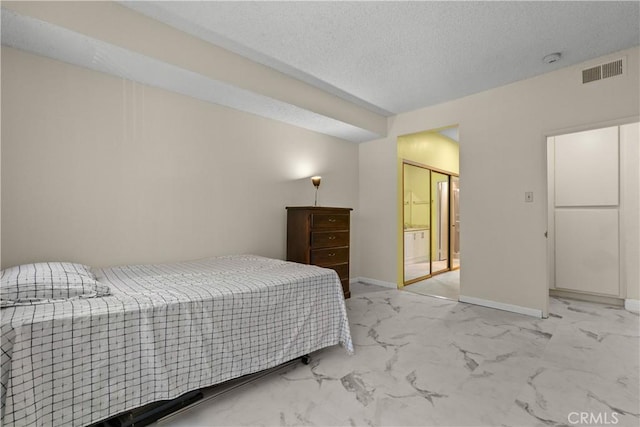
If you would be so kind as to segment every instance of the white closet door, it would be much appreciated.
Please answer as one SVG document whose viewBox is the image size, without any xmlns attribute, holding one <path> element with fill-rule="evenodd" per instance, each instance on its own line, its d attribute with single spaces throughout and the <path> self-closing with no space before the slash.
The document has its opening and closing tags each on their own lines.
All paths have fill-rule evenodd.
<svg viewBox="0 0 640 427">
<path fill-rule="evenodd" d="M 555 207 L 570 206 L 618 206 L 619 163 L 618 146 L 618 126 L 557 136 L 555 150 Z"/>
<path fill-rule="evenodd" d="M 554 192 L 555 288 L 615 296 L 619 296 L 620 292 L 619 268 L 620 264 L 619 245 L 619 155 L 618 126 L 564 135 L 555 137 L 553 154 L 554 158 Z"/>
<path fill-rule="evenodd" d="M 619 292 L 619 255 L 618 232 L 618 211 L 613 209 L 575 209 L 571 210 L 557 210 L 555 219 L 556 231 L 556 287 L 587 292 L 617 296 Z"/>
</svg>

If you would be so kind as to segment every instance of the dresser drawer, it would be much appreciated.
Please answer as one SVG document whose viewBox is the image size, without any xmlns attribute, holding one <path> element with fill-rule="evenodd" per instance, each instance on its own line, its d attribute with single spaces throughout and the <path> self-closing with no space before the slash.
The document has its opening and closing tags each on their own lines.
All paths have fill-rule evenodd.
<svg viewBox="0 0 640 427">
<path fill-rule="evenodd" d="M 333 265 L 325 267 L 328 268 L 333 269 L 338 275 L 341 280 L 348 279 L 349 277 L 349 265 L 348 263 L 344 263 L 342 264 Z"/>
<path fill-rule="evenodd" d="M 337 247 L 339 248 L 319 249 L 315 249 L 311 251 L 311 263 L 322 267 L 331 265 L 335 264 L 348 263 L 349 259 L 349 247 Z"/>
<path fill-rule="evenodd" d="M 315 231 L 311 233 L 311 247 L 315 249 L 318 248 L 323 248 L 341 246 L 349 246 L 349 232 L 345 231 Z"/>
<path fill-rule="evenodd" d="M 345 298 L 349 298 L 350 294 L 349 288 L 350 218 L 351 208 L 308 206 L 291 206 L 287 208 L 287 260 L 306 264 L 310 264 L 332 269 L 338 274 Z"/>
<path fill-rule="evenodd" d="M 349 225 L 349 214 L 319 214 L 315 213 L 311 215 L 311 227 L 315 229 L 339 228 L 344 229 L 348 229 Z"/>
</svg>

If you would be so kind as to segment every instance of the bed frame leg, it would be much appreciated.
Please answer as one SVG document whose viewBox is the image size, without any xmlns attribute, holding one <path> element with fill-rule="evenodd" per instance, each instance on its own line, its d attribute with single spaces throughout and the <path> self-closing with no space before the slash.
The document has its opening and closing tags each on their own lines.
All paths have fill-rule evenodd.
<svg viewBox="0 0 640 427">
<path fill-rule="evenodd" d="M 310 363 L 311 359 L 310 355 L 306 354 L 308 355 L 304 355 L 300 357 L 301 362 L 305 365 L 308 365 Z"/>
</svg>

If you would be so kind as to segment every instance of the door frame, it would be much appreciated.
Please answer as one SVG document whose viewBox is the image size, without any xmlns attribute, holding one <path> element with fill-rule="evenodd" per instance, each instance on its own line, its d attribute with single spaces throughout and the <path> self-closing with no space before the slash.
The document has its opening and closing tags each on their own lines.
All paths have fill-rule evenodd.
<svg viewBox="0 0 640 427">
<path fill-rule="evenodd" d="M 460 270 L 460 261 L 457 267 L 453 267 L 453 245 L 451 244 L 452 238 L 451 234 L 452 232 L 452 228 L 456 227 L 455 224 L 455 217 L 453 209 L 451 208 L 452 204 L 454 191 L 453 186 L 453 177 L 456 177 L 458 180 L 458 191 L 460 187 L 459 176 L 451 173 L 449 181 L 449 188 L 450 192 L 449 197 L 450 202 L 449 217 L 449 251 L 450 267 L 450 271 Z M 457 230 L 459 234 L 460 231 L 458 225 Z M 459 204 L 458 206 L 458 216 L 459 214 Z M 458 240 L 458 246 L 460 243 Z"/>
<path fill-rule="evenodd" d="M 555 234 L 554 236 L 555 222 L 553 210 L 555 203 L 555 191 L 554 187 L 555 173 L 554 165 L 555 159 L 553 145 L 549 143 L 551 138 L 566 134 L 592 130 L 614 126 L 621 126 L 638 122 L 640 121 L 640 116 L 631 116 L 618 119 L 594 123 L 551 130 L 543 134 L 546 156 L 545 166 L 546 168 L 546 183 L 547 197 L 545 198 L 547 219 L 547 230 L 545 231 L 547 254 L 547 260 L 546 264 L 547 270 L 547 278 L 545 291 L 547 294 L 546 303 L 542 310 L 543 318 L 547 318 L 549 314 L 549 294 L 555 281 Z M 622 295 L 626 295 L 627 290 L 626 281 L 621 280 L 620 285 L 620 291 Z M 620 209 L 622 209 L 624 201 L 620 198 Z M 619 247 L 621 259 L 623 255 L 623 248 Z M 620 146 L 619 156 L 622 158 L 622 146 Z M 622 239 L 620 239 L 620 246 Z"/>
</svg>

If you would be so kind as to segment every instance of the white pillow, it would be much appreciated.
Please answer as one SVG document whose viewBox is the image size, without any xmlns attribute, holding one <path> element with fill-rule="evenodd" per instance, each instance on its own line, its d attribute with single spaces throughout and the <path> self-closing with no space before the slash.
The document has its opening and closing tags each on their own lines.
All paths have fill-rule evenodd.
<svg viewBox="0 0 640 427">
<path fill-rule="evenodd" d="M 2 270 L 0 278 L 0 306 L 6 306 L 43 303 L 66 300 L 73 298 L 89 298 L 105 296 L 111 294 L 108 286 L 98 282 L 88 266 L 80 264 L 67 262 L 46 262 L 44 263 L 25 264 Z"/>
</svg>

